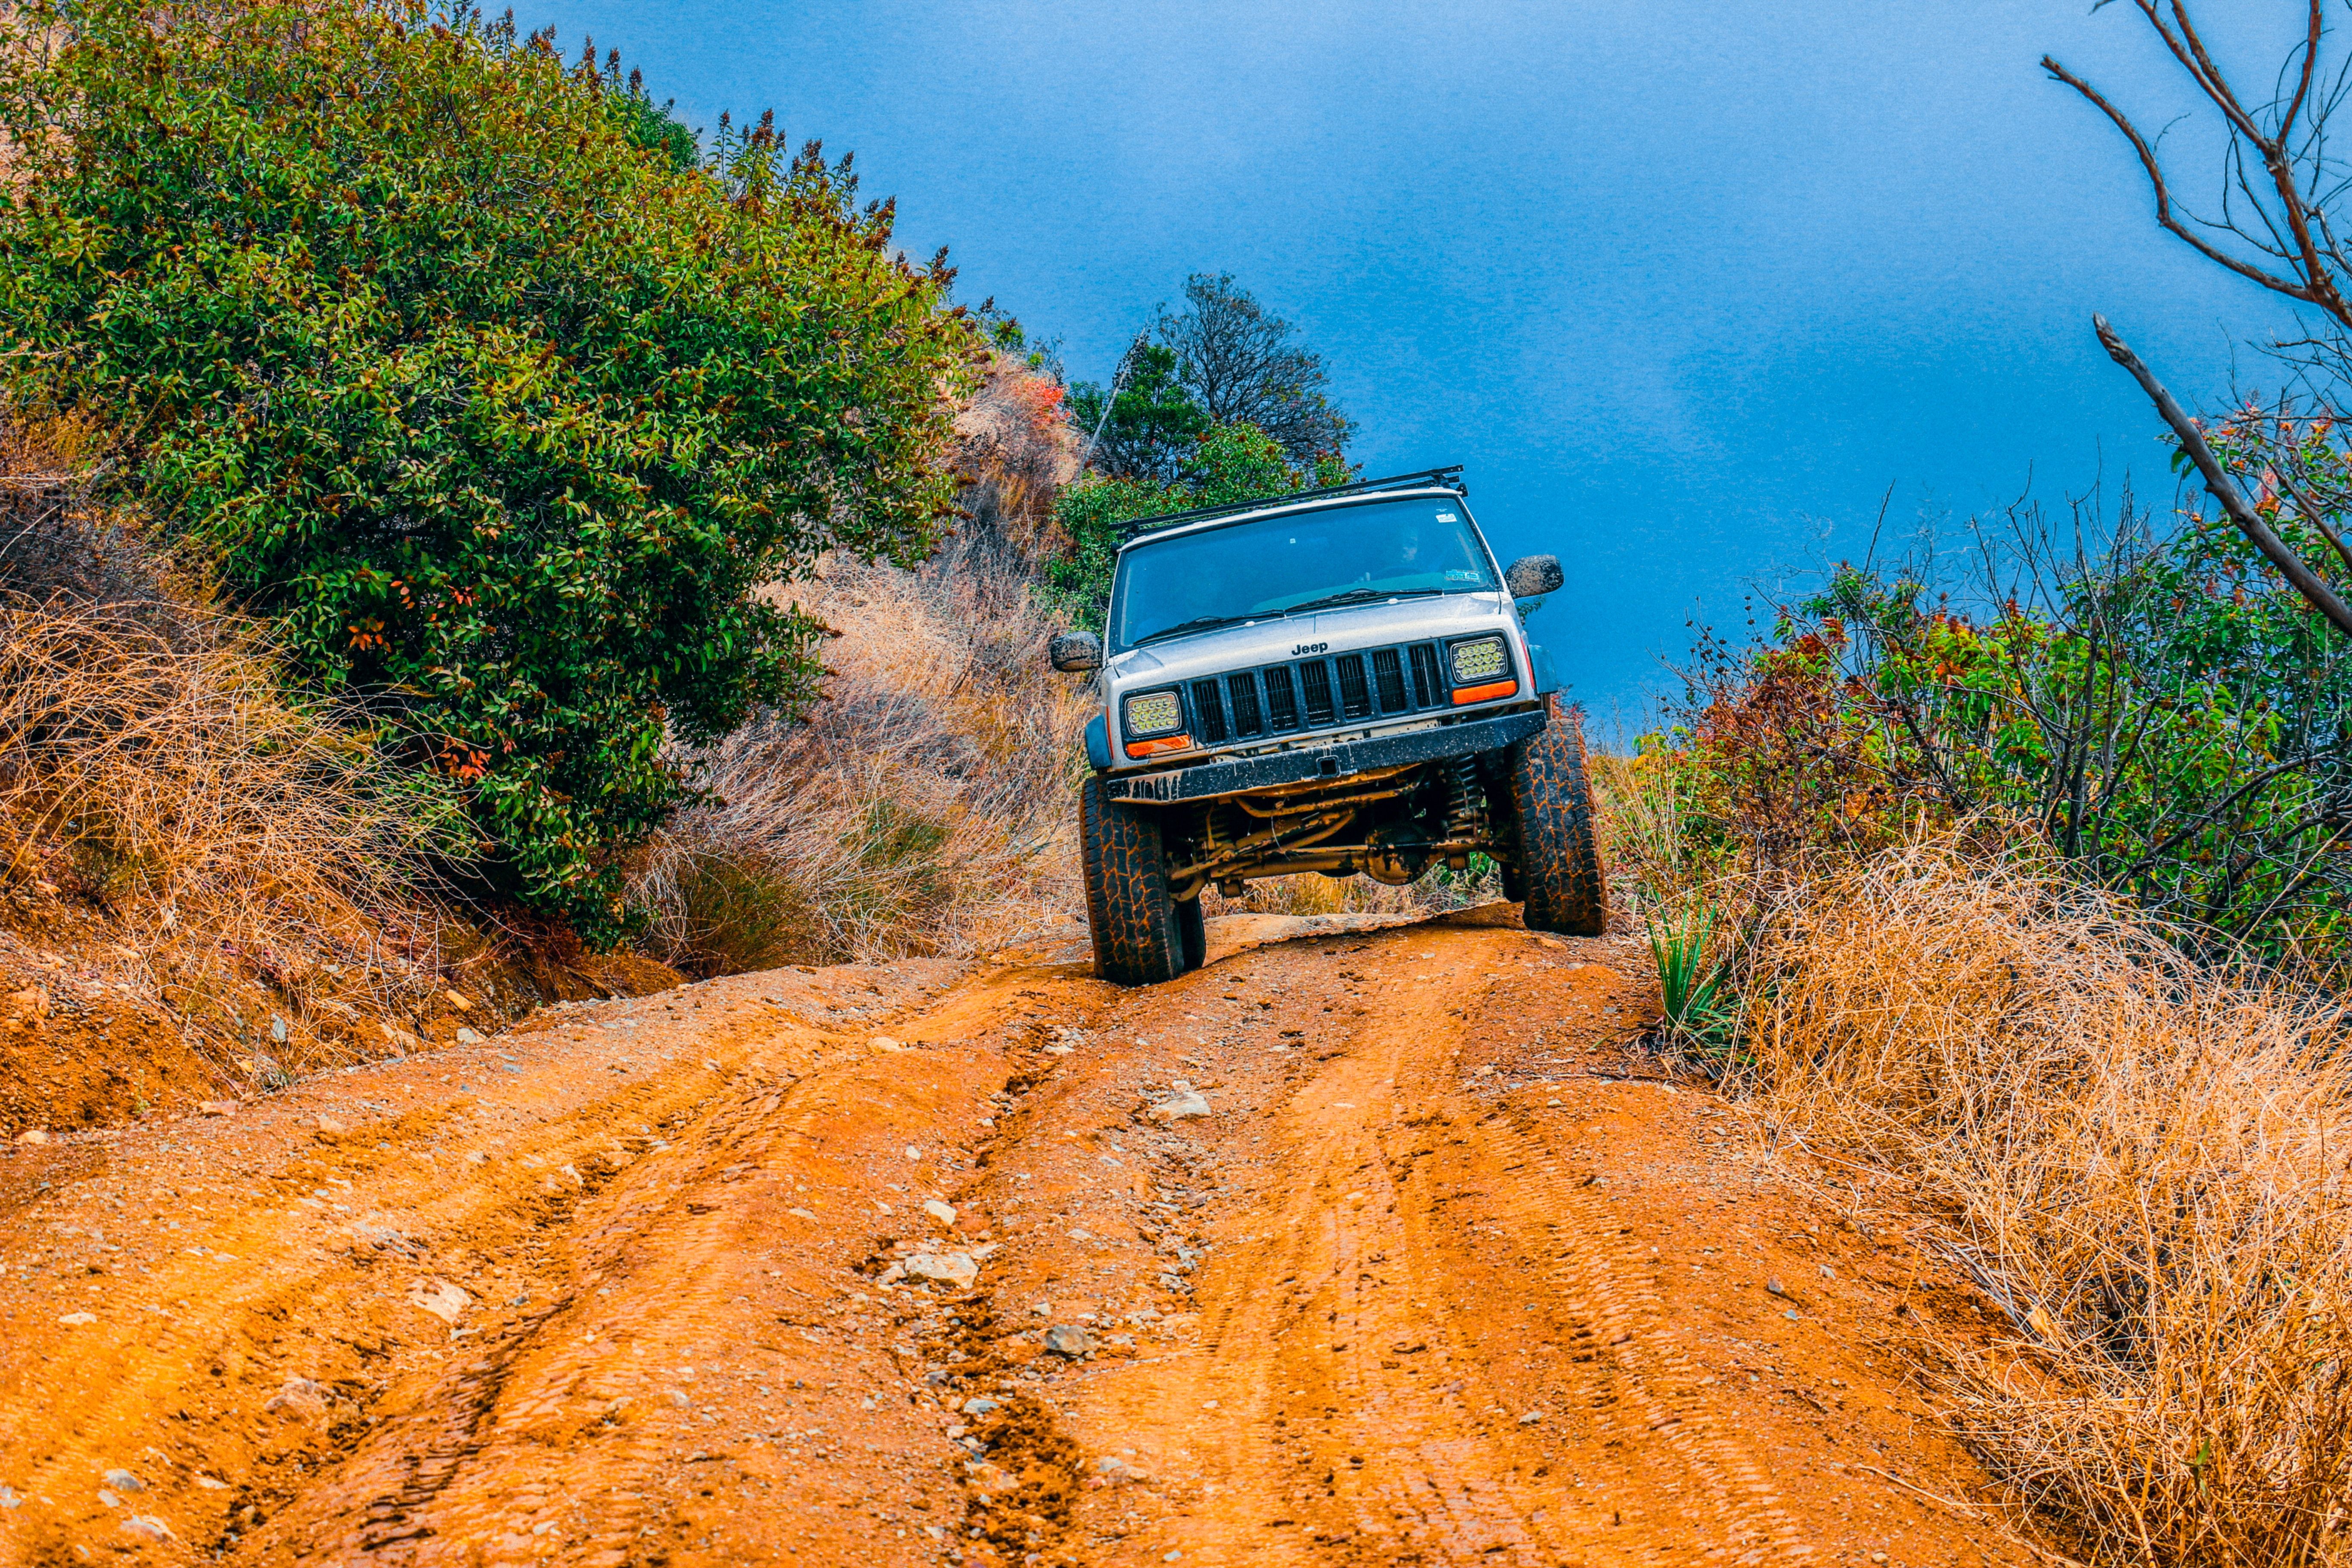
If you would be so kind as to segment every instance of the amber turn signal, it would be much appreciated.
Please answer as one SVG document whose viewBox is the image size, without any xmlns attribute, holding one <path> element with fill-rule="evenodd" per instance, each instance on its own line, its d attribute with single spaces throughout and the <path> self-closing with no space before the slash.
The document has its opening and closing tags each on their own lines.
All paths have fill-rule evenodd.
<svg viewBox="0 0 2352 1568">
<path fill-rule="evenodd" d="M 1516 679 L 1507 679 L 1502 680 L 1454 689 L 1452 697 L 1453 704 L 1459 705 L 1509 696 L 1517 690 Z"/>
</svg>

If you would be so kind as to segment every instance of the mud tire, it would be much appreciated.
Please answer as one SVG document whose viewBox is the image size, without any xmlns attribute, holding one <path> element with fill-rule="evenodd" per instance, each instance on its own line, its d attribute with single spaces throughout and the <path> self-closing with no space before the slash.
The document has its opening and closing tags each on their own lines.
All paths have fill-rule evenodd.
<svg viewBox="0 0 2352 1568">
<path fill-rule="evenodd" d="M 1164 983 L 1201 965 L 1205 954 L 1203 919 L 1199 899 L 1180 901 L 1171 895 L 1160 820 L 1155 812 L 1106 798 L 1099 779 L 1087 779 L 1082 789 L 1082 849 L 1087 905 L 1097 973 L 1104 980 L 1129 986 Z"/>
<path fill-rule="evenodd" d="M 1580 715 L 1554 697 L 1547 698 L 1548 723 L 1542 731 L 1512 748 L 1507 776 L 1518 847 L 1516 881 L 1524 900 L 1523 922 L 1528 929 L 1583 936 L 1602 935 L 1607 924 L 1607 895 L 1599 858 Z"/>
</svg>

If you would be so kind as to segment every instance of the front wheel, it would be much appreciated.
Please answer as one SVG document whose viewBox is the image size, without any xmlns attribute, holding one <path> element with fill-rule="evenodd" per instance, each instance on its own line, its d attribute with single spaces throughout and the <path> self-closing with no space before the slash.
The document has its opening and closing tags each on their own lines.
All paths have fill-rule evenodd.
<svg viewBox="0 0 2352 1568">
<path fill-rule="evenodd" d="M 1601 868 L 1579 715 L 1554 697 L 1548 698 L 1549 719 L 1545 729 L 1511 750 L 1507 782 L 1516 822 L 1518 852 L 1516 881 L 1524 898 L 1523 922 L 1528 929 L 1583 936 L 1601 936 L 1607 924 L 1607 896 Z"/>
<path fill-rule="evenodd" d="M 1082 848 L 1087 904 L 1097 971 L 1100 977 L 1124 986 L 1163 983 L 1201 965 L 1205 956 L 1203 916 L 1199 899 L 1179 900 L 1171 896 L 1159 816 L 1153 811 L 1106 797 L 1099 780 L 1089 778 L 1082 789 Z"/>
</svg>

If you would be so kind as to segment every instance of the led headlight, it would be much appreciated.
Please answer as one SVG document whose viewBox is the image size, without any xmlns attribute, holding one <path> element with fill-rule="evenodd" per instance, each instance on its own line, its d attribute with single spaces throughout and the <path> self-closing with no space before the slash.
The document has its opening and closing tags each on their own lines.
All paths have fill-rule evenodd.
<svg viewBox="0 0 2352 1568">
<path fill-rule="evenodd" d="M 1151 736 L 1179 730 L 1182 723 L 1181 705 L 1176 691 L 1161 690 L 1128 696 L 1123 703 L 1123 729 L 1129 737 Z"/>
<path fill-rule="evenodd" d="M 1511 672 L 1505 641 L 1499 637 L 1484 637 L 1454 643 L 1450 650 L 1454 684 L 1457 686 L 1475 685 L 1507 678 Z"/>
</svg>

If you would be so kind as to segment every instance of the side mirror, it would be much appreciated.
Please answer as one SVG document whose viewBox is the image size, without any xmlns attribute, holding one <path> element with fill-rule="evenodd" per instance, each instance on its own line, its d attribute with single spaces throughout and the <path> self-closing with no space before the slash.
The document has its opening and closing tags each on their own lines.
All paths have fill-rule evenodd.
<svg viewBox="0 0 2352 1568">
<path fill-rule="evenodd" d="M 1505 573 L 1506 586 L 1515 599 L 1534 597 L 1558 591 L 1564 584 L 1564 575 L 1558 558 L 1550 554 L 1535 554 L 1523 557 L 1511 563 Z"/>
<path fill-rule="evenodd" d="M 1055 670 L 1073 673 L 1099 669 L 1103 663 L 1103 651 L 1100 640 L 1093 632 L 1075 631 L 1057 635 L 1052 640 L 1049 652 L 1050 661 Z"/>
</svg>

